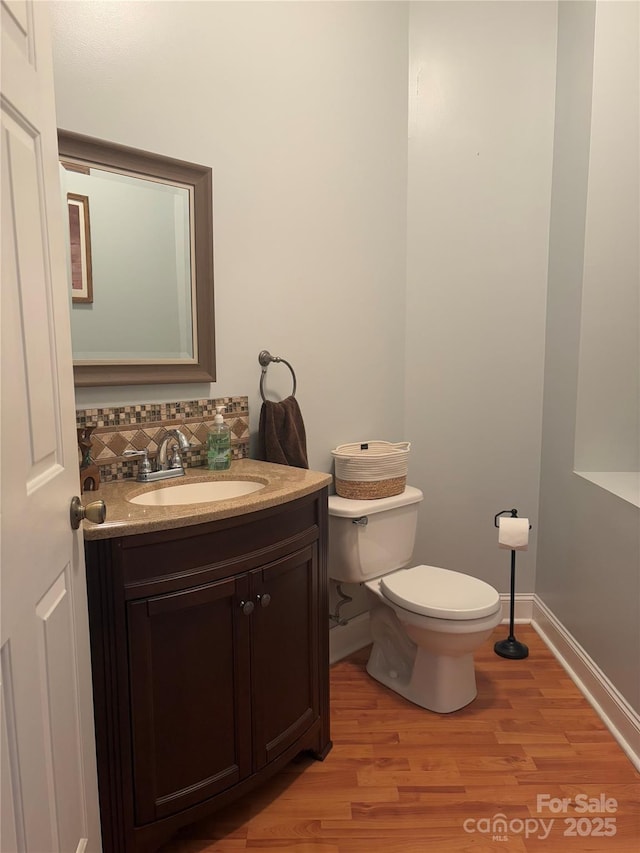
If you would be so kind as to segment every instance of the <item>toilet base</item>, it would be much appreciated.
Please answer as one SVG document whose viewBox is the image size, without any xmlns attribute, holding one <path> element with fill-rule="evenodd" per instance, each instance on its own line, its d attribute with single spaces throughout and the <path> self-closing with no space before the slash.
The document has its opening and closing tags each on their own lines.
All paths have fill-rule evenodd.
<svg viewBox="0 0 640 853">
<path fill-rule="evenodd" d="M 380 646 L 374 642 L 367 666 L 367 671 L 372 677 L 392 690 L 418 706 L 437 713 L 451 713 L 467 705 L 475 699 L 477 692 L 473 653 L 452 657 L 431 653 L 426 648 L 415 647 L 415 656 L 412 668 L 403 671 L 392 667 Z"/>
</svg>

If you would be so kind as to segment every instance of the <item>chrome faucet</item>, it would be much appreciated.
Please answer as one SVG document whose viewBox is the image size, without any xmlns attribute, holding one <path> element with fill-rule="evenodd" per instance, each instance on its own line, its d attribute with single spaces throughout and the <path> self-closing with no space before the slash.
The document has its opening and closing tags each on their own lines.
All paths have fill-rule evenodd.
<svg viewBox="0 0 640 853">
<path fill-rule="evenodd" d="M 188 450 L 190 446 L 189 441 L 179 429 L 171 429 L 166 431 L 158 447 L 156 471 L 152 470 L 148 457 L 146 449 L 140 451 L 130 450 L 124 452 L 123 456 L 139 456 L 143 457 L 138 469 L 137 482 L 151 482 L 168 478 L 184 476 L 185 472 L 180 451 Z M 170 459 L 168 455 L 168 448 L 173 440 Z"/>
<path fill-rule="evenodd" d="M 189 449 L 190 445 L 184 434 L 178 429 L 167 430 L 160 443 L 157 456 L 157 471 L 164 471 L 180 469 L 184 472 L 180 451 L 185 451 Z M 169 460 L 167 452 L 168 446 L 172 439 L 178 443 L 173 445 L 171 458 Z"/>
</svg>

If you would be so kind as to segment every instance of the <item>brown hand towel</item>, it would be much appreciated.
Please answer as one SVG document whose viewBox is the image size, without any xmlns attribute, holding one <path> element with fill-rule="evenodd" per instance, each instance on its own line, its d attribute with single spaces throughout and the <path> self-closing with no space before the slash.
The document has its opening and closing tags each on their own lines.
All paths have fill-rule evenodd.
<svg viewBox="0 0 640 853">
<path fill-rule="evenodd" d="M 303 468 L 308 468 L 305 427 L 300 409 L 295 397 L 290 396 L 280 402 L 265 401 L 262 406 L 260 415 L 258 441 L 258 450 L 259 458 L 266 461 Z"/>
</svg>

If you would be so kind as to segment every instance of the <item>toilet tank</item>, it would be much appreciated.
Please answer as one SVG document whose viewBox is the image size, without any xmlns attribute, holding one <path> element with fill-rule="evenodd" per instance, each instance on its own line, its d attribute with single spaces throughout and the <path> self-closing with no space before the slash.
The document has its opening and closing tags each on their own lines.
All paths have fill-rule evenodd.
<svg viewBox="0 0 640 853">
<path fill-rule="evenodd" d="M 416 534 L 418 509 L 424 495 L 419 489 L 409 486 L 402 493 L 393 497 L 371 500 L 352 500 L 333 495 L 329 497 L 329 530 L 328 575 L 336 581 L 346 583 L 361 583 L 408 565 L 412 557 Z"/>
</svg>

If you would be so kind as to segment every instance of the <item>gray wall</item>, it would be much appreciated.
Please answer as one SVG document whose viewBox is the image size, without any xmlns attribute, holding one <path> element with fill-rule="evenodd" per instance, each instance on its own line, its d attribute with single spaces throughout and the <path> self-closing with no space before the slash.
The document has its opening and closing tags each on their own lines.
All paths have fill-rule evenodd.
<svg viewBox="0 0 640 853">
<path fill-rule="evenodd" d="M 509 554 L 498 548 L 494 514 L 516 506 L 533 524 L 529 551 L 518 554 L 518 592 L 533 592 L 535 573 L 546 291 L 555 87 L 556 10 L 554 3 L 429 2 L 410 4 L 410 99 L 409 120 L 406 389 L 406 433 L 416 451 L 411 463 L 411 481 L 425 492 L 415 554 L 416 561 L 449 567 L 480 577 L 505 592 L 509 586 Z"/>
<path fill-rule="evenodd" d="M 638 678 L 638 656 L 640 649 L 640 595 L 639 508 L 574 473 L 577 392 L 580 358 L 581 304 L 584 264 L 590 145 L 595 16 L 594 3 L 560 3 L 556 118 L 547 317 L 540 504 L 536 592 L 635 709 L 640 711 L 640 682 Z M 634 387 L 628 389 L 628 401 L 633 402 Z"/>
<path fill-rule="evenodd" d="M 640 395 L 631 391 L 640 388 L 640 287 L 639 241 L 640 229 L 640 114 L 640 65 L 638 56 L 639 4 L 613 2 L 597 6 L 595 33 L 588 189 L 585 226 L 585 257 L 582 296 L 575 465 L 577 470 L 592 472 L 640 470 Z"/>
</svg>

